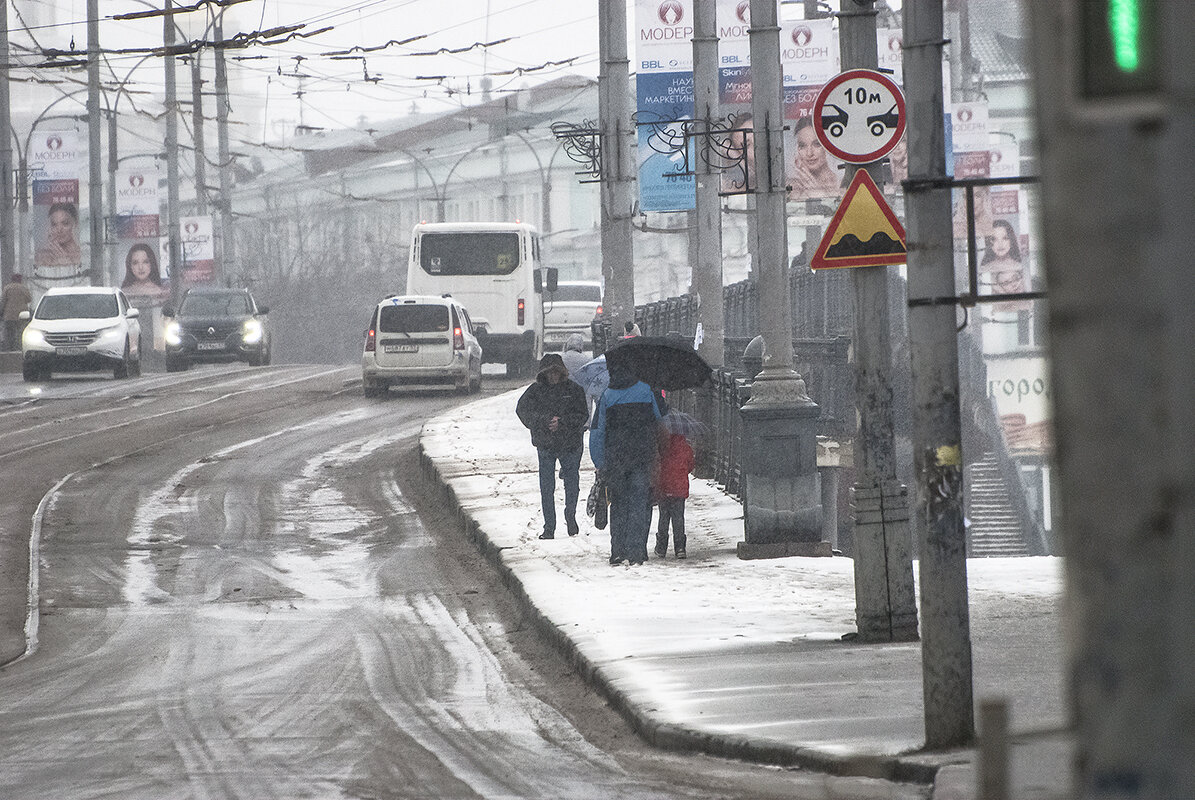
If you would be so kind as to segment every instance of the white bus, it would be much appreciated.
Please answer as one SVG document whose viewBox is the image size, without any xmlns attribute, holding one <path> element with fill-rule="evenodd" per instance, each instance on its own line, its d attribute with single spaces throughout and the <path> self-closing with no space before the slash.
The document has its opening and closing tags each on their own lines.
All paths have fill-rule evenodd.
<svg viewBox="0 0 1195 800">
<path fill-rule="evenodd" d="M 541 263 L 539 235 L 533 226 L 521 223 L 419 223 L 413 230 L 405 293 L 424 295 L 450 295 L 466 307 L 478 333 L 485 363 L 506 363 L 509 375 L 531 371 L 543 352 L 544 326 L 543 299 L 545 287 L 550 293 L 555 290 L 558 276 L 556 268 L 544 268 Z"/>
</svg>

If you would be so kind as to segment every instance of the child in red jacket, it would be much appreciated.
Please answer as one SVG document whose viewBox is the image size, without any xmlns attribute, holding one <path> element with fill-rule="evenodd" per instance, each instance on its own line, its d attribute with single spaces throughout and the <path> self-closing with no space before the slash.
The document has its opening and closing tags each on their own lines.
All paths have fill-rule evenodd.
<svg viewBox="0 0 1195 800">
<path fill-rule="evenodd" d="M 680 416 L 679 412 L 669 412 L 662 421 L 662 429 L 656 490 L 659 512 L 655 551 L 656 556 L 663 558 L 667 554 L 669 521 L 672 525 L 674 554 L 677 559 L 686 559 L 686 540 L 684 516 L 685 502 L 689 494 L 689 474 L 694 468 L 695 462 L 694 453 L 686 435 L 677 431 L 681 426 L 669 423 L 669 417 Z"/>
</svg>

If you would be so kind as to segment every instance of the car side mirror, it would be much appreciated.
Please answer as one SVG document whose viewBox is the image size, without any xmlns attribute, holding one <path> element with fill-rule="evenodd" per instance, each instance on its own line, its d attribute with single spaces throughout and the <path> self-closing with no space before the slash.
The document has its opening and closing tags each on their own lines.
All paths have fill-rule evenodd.
<svg viewBox="0 0 1195 800">
<path fill-rule="evenodd" d="M 163 317 L 174 317 L 175 315 L 172 306 L 168 305 L 164 305 L 161 309 L 161 313 Z"/>
<path fill-rule="evenodd" d="M 543 280 L 540 270 L 535 270 L 533 274 L 534 292 L 538 294 L 543 292 Z"/>
<path fill-rule="evenodd" d="M 258 308 L 258 314 L 265 315 L 269 313 L 269 306 L 259 305 Z"/>
<path fill-rule="evenodd" d="M 126 317 L 129 319 L 134 319 L 138 318 L 140 314 L 139 309 L 132 307 L 126 312 Z"/>
<path fill-rule="evenodd" d="M 558 285 L 558 269 L 553 267 L 546 268 L 547 291 L 550 293 L 557 291 Z"/>
<path fill-rule="evenodd" d="M 19 312 L 18 319 L 24 321 L 29 321 L 32 317 L 31 312 L 27 310 Z"/>
</svg>

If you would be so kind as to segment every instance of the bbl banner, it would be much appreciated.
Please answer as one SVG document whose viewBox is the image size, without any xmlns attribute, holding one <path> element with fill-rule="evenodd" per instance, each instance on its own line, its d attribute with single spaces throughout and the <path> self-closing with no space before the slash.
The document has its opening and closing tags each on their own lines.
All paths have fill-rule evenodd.
<svg viewBox="0 0 1195 800">
<path fill-rule="evenodd" d="M 81 268 L 82 256 L 79 241 L 79 172 L 84 162 L 78 131 L 42 131 L 31 142 L 30 165 L 32 176 L 33 210 L 31 224 L 35 267 L 72 268 L 64 273 L 63 269 L 33 270 L 36 276 L 44 278 L 62 278 L 75 277 Z"/>
<path fill-rule="evenodd" d="M 692 0 L 636 0 L 637 112 L 638 178 L 640 193 L 640 208 L 644 211 L 671 211 L 692 209 L 695 205 L 695 183 L 692 174 L 686 174 L 686 146 L 691 160 L 694 147 L 684 139 L 684 121 L 692 119 L 694 110 L 692 62 Z"/>
<path fill-rule="evenodd" d="M 124 170 L 116 173 L 116 231 L 125 268 L 121 287 L 138 306 L 154 305 L 166 299 L 170 294 L 169 279 L 158 257 L 160 232 L 159 191 L 159 172 L 152 170 Z"/>
<path fill-rule="evenodd" d="M 181 218 L 183 270 L 182 275 L 185 284 L 209 283 L 214 280 L 215 272 L 213 222 L 211 216 L 189 216 Z"/>
</svg>

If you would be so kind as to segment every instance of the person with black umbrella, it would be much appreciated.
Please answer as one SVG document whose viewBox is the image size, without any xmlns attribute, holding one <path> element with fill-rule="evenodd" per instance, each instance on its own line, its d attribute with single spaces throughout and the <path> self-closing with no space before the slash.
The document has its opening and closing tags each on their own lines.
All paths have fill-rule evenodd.
<svg viewBox="0 0 1195 800">
<path fill-rule="evenodd" d="M 609 369 L 610 383 L 598 403 L 595 422 L 590 434 L 590 455 L 610 493 L 610 502 L 611 566 L 627 561 L 634 566 L 647 560 L 648 521 L 651 474 L 657 450 L 657 425 L 661 415 L 651 388 L 624 365 L 614 364 Z"/>
<path fill-rule="evenodd" d="M 576 511 L 579 495 L 579 468 L 583 450 L 583 432 L 589 417 L 584 390 L 569 378 L 569 373 L 560 355 L 550 352 L 542 357 L 536 380 L 521 396 L 515 409 L 520 420 L 531 432 L 533 444 L 537 447 L 539 462 L 539 478 L 544 524 L 540 539 L 553 539 L 556 527 L 555 496 L 555 468 L 558 461 L 565 492 L 565 518 L 568 535 L 575 536 L 579 532 Z"/>
</svg>

